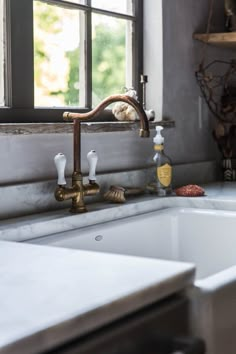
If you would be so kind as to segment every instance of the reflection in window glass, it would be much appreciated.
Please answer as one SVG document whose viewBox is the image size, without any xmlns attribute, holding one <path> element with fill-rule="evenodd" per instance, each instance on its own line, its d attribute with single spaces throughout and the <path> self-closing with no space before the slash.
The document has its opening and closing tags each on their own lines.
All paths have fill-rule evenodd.
<svg viewBox="0 0 236 354">
<path fill-rule="evenodd" d="M 74 106 L 85 106 L 84 79 L 84 47 L 84 15 L 82 11 L 75 9 L 71 9 L 54 6 L 38 1 L 34 1 L 34 68 L 35 106 L 53 107 Z"/>
<path fill-rule="evenodd" d="M 3 13 L 3 0 L 0 0 L 0 106 L 4 106 L 4 43 L 3 39 L 4 37 L 3 22 L 4 18 Z"/>
<path fill-rule="evenodd" d="M 92 5 L 93 7 L 102 9 L 115 12 L 126 14 L 133 15 L 133 0 L 114 0 L 110 1 L 104 0 L 92 0 Z"/>
<path fill-rule="evenodd" d="M 132 71 L 131 67 L 132 61 L 131 38 L 130 21 L 97 14 L 93 14 L 92 17 L 92 103 L 94 108 L 101 100 L 110 95 L 124 92 L 124 87 L 132 87 Z"/>
</svg>

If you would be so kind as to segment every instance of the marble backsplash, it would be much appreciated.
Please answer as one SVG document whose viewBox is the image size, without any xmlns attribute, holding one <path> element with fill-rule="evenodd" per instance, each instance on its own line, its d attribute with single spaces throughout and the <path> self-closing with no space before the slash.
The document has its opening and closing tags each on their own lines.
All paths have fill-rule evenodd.
<svg viewBox="0 0 236 354">
<path fill-rule="evenodd" d="M 24 184 L 8 185 L 0 186 L 0 193 L 2 202 L 0 206 L 0 220 L 21 216 L 61 209 L 69 208 L 71 202 L 69 201 L 60 203 L 55 200 L 54 195 L 54 191 L 56 187 L 56 180 L 50 180 L 44 181 Z M 101 192 L 98 196 L 86 198 L 86 204 L 101 200 L 103 195 L 109 188 L 109 186 L 114 184 L 123 186 L 136 187 L 138 186 L 143 187 L 153 181 L 155 171 L 153 167 L 148 169 L 136 170 L 106 174 L 101 174 L 97 176 L 97 180 L 101 188 Z M 191 183 L 203 184 L 216 181 L 217 179 L 217 165 L 215 161 L 207 161 L 190 164 L 173 165 L 173 187 L 177 187 L 183 185 Z M 70 184 L 70 176 L 66 179 Z"/>
</svg>

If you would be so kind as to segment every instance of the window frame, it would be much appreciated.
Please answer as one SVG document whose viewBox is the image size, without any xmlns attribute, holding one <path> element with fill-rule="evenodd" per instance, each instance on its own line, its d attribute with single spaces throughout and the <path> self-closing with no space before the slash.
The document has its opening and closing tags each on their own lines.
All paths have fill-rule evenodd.
<svg viewBox="0 0 236 354">
<path fill-rule="evenodd" d="M 33 0 L 6 0 L 4 12 L 6 17 L 5 32 L 5 41 L 6 45 L 5 54 L 5 101 L 6 107 L 0 107 L 0 123 L 44 123 L 62 122 L 62 115 L 64 111 L 83 112 L 89 112 L 92 108 L 92 78 L 91 74 L 92 70 L 86 70 L 86 108 L 68 107 L 53 108 L 49 107 L 34 107 L 34 85 L 33 20 Z M 86 0 L 86 5 L 82 5 L 62 0 L 39 0 L 48 3 L 61 4 L 71 9 L 71 7 L 86 11 L 86 58 L 86 64 L 88 68 L 92 67 L 91 15 L 93 12 L 125 19 L 130 19 L 134 22 L 133 42 L 133 61 L 132 65 L 133 71 L 133 84 L 137 91 L 141 102 L 142 98 L 142 89 L 140 81 L 140 76 L 143 72 L 143 0 L 134 0 L 134 15 L 132 16 L 105 10 L 98 9 L 91 7 L 91 0 Z M 116 120 L 110 110 L 106 110 L 92 120 L 102 122 Z"/>
</svg>

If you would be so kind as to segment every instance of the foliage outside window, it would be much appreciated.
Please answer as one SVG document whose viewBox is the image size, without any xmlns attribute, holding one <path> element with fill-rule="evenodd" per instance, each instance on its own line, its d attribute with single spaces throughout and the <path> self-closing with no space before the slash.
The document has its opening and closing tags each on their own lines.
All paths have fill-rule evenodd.
<svg viewBox="0 0 236 354">
<path fill-rule="evenodd" d="M 3 50 L 3 26 L 5 29 L 5 39 L 4 58 L 0 56 L 0 107 L 0 120 L 8 122 L 14 121 L 18 122 L 61 121 L 61 112 L 70 108 L 74 111 L 86 111 L 92 109 L 103 99 L 109 95 L 124 92 L 124 87 L 135 87 L 138 91 L 139 87 L 138 79 L 142 68 L 142 31 L 141 27 L 142 5 L 141 0 L 87 0 L 0 0 L 0 15 L 2 20 L 0 30 L 0 45 Z M 3 25 L 3 19 L 6 19 L 6 26 Z"/>
</svg>

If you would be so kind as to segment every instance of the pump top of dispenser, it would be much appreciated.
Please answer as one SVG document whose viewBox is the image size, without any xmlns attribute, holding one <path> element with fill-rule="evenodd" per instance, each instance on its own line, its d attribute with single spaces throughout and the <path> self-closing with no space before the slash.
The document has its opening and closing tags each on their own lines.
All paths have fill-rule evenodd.
<svg viewBox="0 0 236 354">
<path fill-rule="evenodd" d="M 153 137 L 153 142 L 157 145 L 162 145 L 164 142 L 164 138 L 161 133 L 163 129 L 163 127 L 161 126 L 156 126 L 156 134 L 154 138 Z"/>
</svg>

